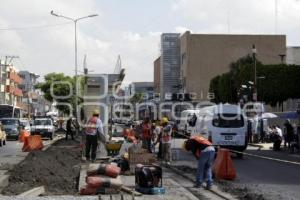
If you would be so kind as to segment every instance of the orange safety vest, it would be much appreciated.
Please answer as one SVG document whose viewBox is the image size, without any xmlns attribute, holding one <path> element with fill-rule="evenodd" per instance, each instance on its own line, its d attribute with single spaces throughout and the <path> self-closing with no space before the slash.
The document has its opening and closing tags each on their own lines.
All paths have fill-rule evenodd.
<svg viewBox="0 0 300 200">
<path fill-rule="evenodd" d="M 96 129 L 97 121 L 98 118 L 97 117 L 93 117 L 89 119 L 86 127 L 86 131 L 85 131 L 87 135 L 96 135 L 96 131 L 97 127 Z"/>
<path fill-rule="evenodd" d="M 213 145 L 212 144 L 210 141 L 205 138 L 201 136 L 192 136 L 191 139 L 196 141 L 197 143 L 209 146 Z M 196 157 L 197 157 L 199 158 L 201 154 L 201 151 L 198 149 L 196 153 Z"/>
<path fill-rule="evenodd" d="M 165 133 L 164 128 L 162 128 L 162 138 L 161 138 L 163 143 L 167 143 L 171 141 L 171 135 L 169 133 Z"/>
<path fill-rule="evenodd" d="M 142 129 L 142 135 L 143 139 L 151 139 L 151 126 L 148 122 L 147 124 L 143 124 Z"/>
</svg>

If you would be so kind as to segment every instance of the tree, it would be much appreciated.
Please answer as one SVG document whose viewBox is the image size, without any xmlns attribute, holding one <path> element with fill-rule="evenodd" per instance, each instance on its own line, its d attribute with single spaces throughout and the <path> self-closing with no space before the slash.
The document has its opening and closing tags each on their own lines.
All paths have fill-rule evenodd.
<svg viewBox="0 0 300 200">
<path fill-rule="evenodd" d="M 274 65 L 264 65 L 258 61 L 257 64 L 257 81 L 258 101 L 262 101 L 273 106 L 281 104 L 285 101 L 290 98 L 300 98 L 300 84 L 298 84 L 298 79 L 300 76 L 300 66 L 294 65 L 286 65 L 282 64 Z M 248 56 L 240 59 L 236 62 L 231 64 L 229 72 L 215 77 L 210 81 L 210 92 L 214 92 L 216 97 L 215 102 L 217 103 L 224 102 L 237 103 L 240 97 L 239 95 L 245 94 L 249 97 L 252 96 L 253 90 L 249 90 L 249 81 L 254 81 L 254 73 L 253 62 L 251 57 Z M 244 90 L 244 93 L 240 90 L 242 85 L 248 85 L 248 89 Z"/>
<path fill-rule="evenodd" d="M 74 97 L 75 91 L 75 81 L 74 77 L 66 76 L 62 73 L 51 73 L 44 76 L 44 82 L 39 83 L 36 87 L 40 89 L 44 94 L 45 99 L 51 102 L 55 101 L 59 103 L 67 103 L 71 105 L 73 109 L 74 112 L 75 110 L 75 95 Z M 66 114 L 70 114 L 70 110 L 68 106 L 62 105 L 57 105 L 57 109 L 61 111 Z M 79 98 L 79 102 L 83 101 Z"/>
<path fill-rule="evenodd" d="M 130 103 L 135 105 L 136 104 L 141 103 L 143 100 L 143 94 L 141 93 L 135 93 L 130 99 L 129 101 Z"/>
</svg>

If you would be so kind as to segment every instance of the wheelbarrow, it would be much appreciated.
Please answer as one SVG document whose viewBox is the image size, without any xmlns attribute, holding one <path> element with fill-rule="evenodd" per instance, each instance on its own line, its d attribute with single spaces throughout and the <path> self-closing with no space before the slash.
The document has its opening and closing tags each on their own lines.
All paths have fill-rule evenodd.
<svg viewBox="0 0 300 200">
<path fill-rule="evenodd" d="M 113 157 L 119 155 L 119 153 L 123 143 L 123 141 L 120 141 L 116 142 L 110 142 L 106 143 L 105 148 L 106 146 L 107 156 L 111 156 Z"/>
</svg>

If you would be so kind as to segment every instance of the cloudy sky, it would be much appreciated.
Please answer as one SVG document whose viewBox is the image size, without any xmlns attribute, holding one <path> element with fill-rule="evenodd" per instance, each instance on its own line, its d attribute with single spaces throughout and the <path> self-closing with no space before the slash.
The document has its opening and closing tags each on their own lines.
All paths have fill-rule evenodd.
<svg viewBox="0 0 300 200">
<path fill-rule="evenodd" d="M 12 62 L 21 70 L 28 70 L 42 75 L 52 72 L 63 72 L 70 75 L 74 73 L 74 25 L 62 18 L 58 18 L 50 15 L 51 10 L 63 15 L 75 18 L 97 13 L 99 17 L 84 19 L 78 23 L 78 55 L 79 69 L 82 70 L 83 57 L 86 53 L 88 68 L 98 73 L 106 73 L 113 72 L 119 53 L 121 57 L 123 66 L 126 70 L 126 81 L 151 81 L 153 77 L 153 61 L 159 56 L 160 33 L 165 32 L 183 32 L 188 29 L 195 33 L 269 34 L 274 34 L 276 29 L 275 22 L 275 0 L 1 0 L 0 15 L 0 59 L 4 59 L 5 55 L 19 55 L 20 59 L 16 59 Z M 278 0 L 277 34 L 287 34 L 287 46 L 300 46 L 300 0 Z"/>
</svg>

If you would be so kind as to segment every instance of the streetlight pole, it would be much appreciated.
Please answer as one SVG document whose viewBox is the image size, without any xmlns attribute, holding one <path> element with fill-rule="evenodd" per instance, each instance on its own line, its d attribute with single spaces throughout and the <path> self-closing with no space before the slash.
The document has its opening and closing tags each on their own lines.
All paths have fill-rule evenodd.
<svg viewBox="0 0 300 200">
<path fill-rule="evenodd" d="M 80 20 L 87 18 L 99 16 L 96 14 L 94 14 L 78 18 L 75 19 L 73 18 L 68 17 L 54 13 L 54 11 L 51 11 L 50 14 L 56 17 L 59 17 L 64 18 L 73 22 L 74 22 L 74 26 L 75 42 L 75 106 L 75 110 L 77 122 L 80 115 L 79 116 L 78 107 L 78 86 L 77 79 L 78 73 L 77 50 L 77 22 Z M 76 135 L 78 135 L 78 129 L 76 129 Z"/>
<path fill-rule="evenodd" d="M 254 72 L 254 83 L 253 87 L 254 85 L 253 92 L 253 99 L 256 103 L 257 99 L 257 70 L 256 61 L 256 57 L 257 51 L 255 45 L 252 45 L 252 54 L 253 58 Z"/>
</svg>

